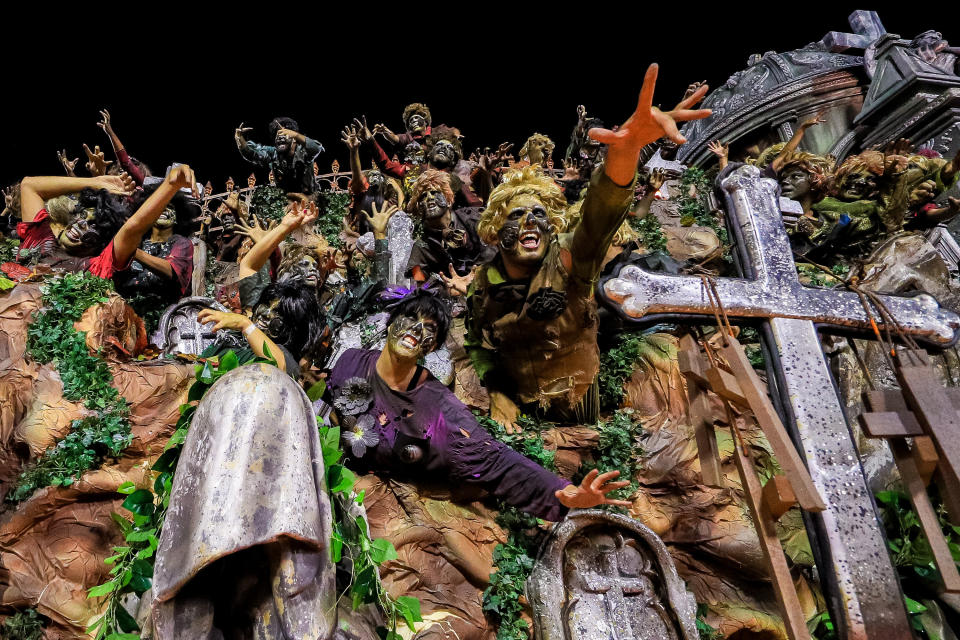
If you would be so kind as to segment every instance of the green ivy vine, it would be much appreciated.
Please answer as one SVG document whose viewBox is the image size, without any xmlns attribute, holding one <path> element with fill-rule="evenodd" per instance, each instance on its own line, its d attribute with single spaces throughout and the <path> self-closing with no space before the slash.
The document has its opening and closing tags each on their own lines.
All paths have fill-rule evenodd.
<svg viewBox="0 0 960 640">
<path fill-rule="evenodd" d="M 642 363 L 649 366 L 675 355 L 676 347 L 667 335 L 650 332 L 634 333 L 621 334 L 613 347 L 601 355 L 599 374 L 599 388 L 601 408 L 605 410 L 613 410 L 619 408 L 624 392 L 624 385 L 636 369 L 637 365 Z"/>
<path fill-rule="evenodd" d="M 341 247 L 343 243 L 340 238 L 340 234 L 343 229 L 343 219 L 349 213 L 350 195 L 348 191 L 329 191 L 321 191 L 318 196 L 318 206 L 320 210 L 320 214 L 315 224 L 315 230 L 325 237 L 331 247 Z"/>
<path fill-rule="evenodd" d="M 48 620 L 34 609 L 30 608 L 16 613 L 6 618 L 0 626 L 0 640 L 43 640 L 45 636 L 43 629 Z"/>
<path fill-rule="evenodd" d="M 113 284 L 88 272 L 63 274 L 49 279 L 41 286 L 43 307 L 35 316 L 28 330 L 27 348 L 32 358 L 40 364 L 54 362 L 62 382 L 64 398 L 71 401 L 83 401 L 86 408 L 96 411 L 95 415 L 74 420 L 66 437 L 44 452 L 36 462 L 27 466 L 20 475 L 16 485 L 7 497 L 7 501 L 16 502 L 26 499 L 37 489 L 47 486 L 69 486 L 85 471 L 96 468 L 108 457 L 117 457 L 130 445 L 132 438 L 128 419 L 129 406 L 112 385 L 112 374 L 103 358 L 90 354 L 86 344 L 86 333 L 75 330 L 73 325 L 88 307 L 107 300 Z"/>
</svg>

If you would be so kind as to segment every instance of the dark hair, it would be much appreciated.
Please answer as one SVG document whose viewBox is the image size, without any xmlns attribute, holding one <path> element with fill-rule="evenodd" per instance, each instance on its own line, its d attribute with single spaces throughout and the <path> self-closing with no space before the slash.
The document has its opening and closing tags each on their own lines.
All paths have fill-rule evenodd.
<svg viewBox="0 0 960 640">
<path fill-rule="evenodd" d="M 459 160 L 463 158 L 463 153 L 462 146 L 456 131 L 449 127 L 435 127 L 432 131 L 431 135 L 427 136 L 423 145 L 425 157 L 429 157 L 432 149 L 435 144 L 442 140 L 450 142 L 454 148 Z"/>
<path fill-rule="evenodd" d="M 276 309 L 290 329 L 290 334 L 283 346 L 298 357 L 310 354 L 319 344 L 324 325 L 320 307 L 317 301 L 316 292 L 298 282 L 288 280 L 271 283 L 263 290 L 257 304 L 268 304 L 274 300 L 279 301 Z"/>
<path fill-rule="evenodd" d="M 275 138 L 279 129 L 290 129 L 298 132 L 300 131 L 298 123 L 294 119 L 287 117 L 277 117 L 270 122 L 268 126 L 271 138 Z"/>
<path fill-rule="evenodd" d="M 85 188 L 77 195 L 77 214 L 86 209 L 94 209 L 95 213 L 94 219 L 91 225 L 101 240 L 101 246 L 86 248 L 95 255 L 106 247 L 133 212 L 134 201 L 121 195 L 113 194 L 105 190 L 97 190 L 90 188 Z"/>
<path fill-rule="evenodd" d="M 421 314 L 435 320 L 437 324 L 437 337 L 434 349 L 438 348 L 445 343 L 451 320 L 451 313 L 445 301 L 439 296 L 421 289 L 417 289 L 403 299 L 390 309 L 388 321 L 388 327 L 398 316 L 410 316 L 414 317 Z"/>
<path fill-rule="evenodd" d="M 199 229 L 199 221 L 193 222 L 203 214 L 201 208 L 196 200 L 182 191 L 178 191 L 169 202 L 176 212 L 176 222 L 174 228 L 174 233 L 183 236 L 189 236 Z M 140 205 L 164 183 L 159 182 L 143 188 L 142 195 L 136 206 Z"/>
</svg>

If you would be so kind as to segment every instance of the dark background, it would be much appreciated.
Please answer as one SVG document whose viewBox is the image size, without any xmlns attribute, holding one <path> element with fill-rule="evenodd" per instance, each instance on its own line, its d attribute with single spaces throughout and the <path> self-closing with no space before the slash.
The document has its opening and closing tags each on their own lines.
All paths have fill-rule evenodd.
<svg viewBox="0 0 960 640">
<path fill-rule="evenodd" d="M 289 115 L 328 149 L 318 159 L 324 173 L 335 157 L 346 170 L 348 159 L 338 131 L 356 115 L 366 114 L 370 125 L 381 121 L 400 133 L 402 107 L 415 100 L 429 104 L 435 122 L 460 127 L 466 152 L 510 140 L 518 148 L 532 131 L 544 132 L 556 142 L 555 162 L 562 158 L 579 104 L 611 125 L 620 123 L 634 109 L 644 70 L 651 61 L 661 63 L 655 102 L 672 107 L 691 81 L 706 80 L 714 87 L 745 66 L 749 54 L 800 48 L 831 30 L 847 31 L 850 11 L 877 7 L 837 3 L 719 3 L 707 6 L 672 3 L 584 4 L 580 14 L 562 4 L 529 6 L 540 13 L 520 18 L 521 3 L 475 3 L 458 15 L 447 4 L 434 10 L 422 4 L 395 5 L 397 15 L 384 15 L 376 5 L 356 3 L 320 13 L 263 4 L 254 12 L 238 4 L 204 13 L 191 4 L 151 5 L 143 15 L 127 16 L 128 8 L 90 7 L 82 13 L 47 15 L 5 23 L 2 45 L 7 74 L 2 75 L 5 157 L 0 167 L 0 184 L 11 184 L 25 175 L 62 174 L 55 151 L 65 147 L 71 157 L 81 157 L 78 175 L 84 175 L 82 143 L 109 149 L 109 141 L 96 125 L 101 106 L 110 109 L 115 129 L 130 153 L 161 174 L 172 160 L 192 164 L 201 183 L 211 179 L 218 192 L 229 174 L 243 187 L 252 169 L 236 152 L 232 131 L 241 121 L 255 128 L 249 139 L 266 140 L 266 124 L 276 115 Z M 933 27 L 960 45 L 960 9 L 905 3 L 878 11 L 887 30 L 910 38 Z"/>
</svg>

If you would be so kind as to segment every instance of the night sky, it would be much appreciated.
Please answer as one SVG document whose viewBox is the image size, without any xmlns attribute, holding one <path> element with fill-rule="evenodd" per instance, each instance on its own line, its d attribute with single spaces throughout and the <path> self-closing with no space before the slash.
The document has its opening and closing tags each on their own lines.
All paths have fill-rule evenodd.
<svg viewBox="0 0 960 640">
<path fill-rule="evenodd" d="M 154 4 L 141 16 L 116 15 L 96 6 L 79 15 L 36 16 L 35 22 L 6 22 L 2 43 L 6 73 L 2 78 L 6 157 L 0 165 L 0 184 L 11 184 L 25 175 L 62 174 L 55 151 L 66 146 L 70 157 L 81 156 L 78 175 L 84 175 L 82 143 L 109 148 L 109 141 L 96 125 L 101 106 L 111 110 L 114 128 L 129 151 L 159 175 L 172 160 L 192 164 L 201 183 L 211 179 L 219 192 L 228 174 L 243 185 L 252 168 L 236 152 L 232 132 L 241 121 L 255 128 L 249 139 L 266 140 L 266 125 L 273 116 L 288 115 L 328 150 L 318 158 L 324 173 L 336 157 L 346 170 L 347 156 L 338 131 L 356 115 L 367 114 L 369 125 L 381 121 L 400 133 L 402 108 L 412 100 L 429 104 L 435 121 L 460 127 L 466 152 L 510 140 L 518 147 L 534 130 L 549 135 L 558 145 L 553 157 L 559 163 L 576 119 L 575 106 L 585 104 L 589 114 L 616 125 L 632 113 L 647 63 L 661 63 L 655 102 L 672 107 L 689 82 L 706 79 L 713 87 L 744 67 L 750 53 L 796 49 L 832 30 L 849 31 L 847 16 L 863 4 L 821 3 L 715 3 L 707 8 L 675 2 L 659 4 L 675 13 L 651 15 L 652 3 L 622 3 L 609 7 L 587 2 L 582 16 L 569 11 L 565 3 L 529 22 L 506 10 L 520 3 L 490 3 L 485 16 L 478 10 L 456 14 L 446 5 L 435 14 L 423 5 L 403 5 L 418 15 L 384 16 L 375 28 L 362 21 L 375 14 L 375 6 L 352 3 L 363 16 L 299 12 L 264 4 L 263 13 L 237 14 L 240 4 L 222 12 L 199 13 L 193 5 Z M 956 10 L 920 11 L 907 3 L 879 12 L 887 30 L 908 37 L 934 27 L 955 44 L 960 44 Z"/>
</svg>

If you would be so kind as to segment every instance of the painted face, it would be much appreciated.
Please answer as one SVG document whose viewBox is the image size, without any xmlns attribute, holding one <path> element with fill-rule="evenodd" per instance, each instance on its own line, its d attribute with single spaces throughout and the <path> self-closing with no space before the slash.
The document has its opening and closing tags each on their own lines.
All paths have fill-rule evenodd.
<svg viewBox="0 0 960 640">
<path fill-rule="evenodd" d="M 367 175 L 367 180 L 370 187 L 377 189 L 383 185 L 384 181 L 384 177 L 382 173 L 375 170 L 370 170 Z"/>
<path fill-rule="evenodd" d="M 221 222 L 222 220 L 223 234 L 226 235 L 231 235 L 234 233 L 234 229 L 236 222 L 236 217 L 231 213 L 227 213 L 222 215 Z"/>
<path fill-rule="evenodd" d="M 799 167 L 795 167 L 780 175 L 780 180 L 781 192 L 784 197 L 795 200 L 799 200 L 810 194 L 811 188 L 812 187 L 810 174 Z"/>
<path fill-rule="evenodd" d="M 442 217 L 448 210 L 450 206 L 443 192 L 438 190 L 431 190 L 422 194 L 417 203 L 417 211 L 424 220 L 435 220 Z"/>
<path fill-rule="evenodd" d="M 58 243 L 71 254 L 82 254 L 87 252 L 94 253 L 101 245 L 101 239 L 100 234 L 93 225 L 96 218 L 94 209 L 80 210 L 78 215 L 74 217 L 70 224 L 64 227 L 57 236 Z"/>
<path fill-rule="evenodd" d="M 278 312 L 279 301 L 275 299 L 265 303 L 258 304 L 254 311 L 253 320 L 257 327 L 275 342 L 279 344 L 285 343 L 289 336 L 289 328 L 285 320 Z"/>
<path fill-rule="evenodd" d="M 168 204 L 156 221 L 155 226 L 160 229 L 167 229 L 172 227 L 175 225 L 177 218 L 176 210 L 172 205 Z"/>
<path fill-rule="evenodd" d="M 255 175 L 251 174 L 248 178 L 248 179 L 247 183 L 249 188 L 253 188 L 256 184 L 256 179 Z"/>
<path fill-rule="evenodd" d="M 411 316 L 399 316 L 391 323 L 388 333 L 388 348 L 397 355 L 404 358 L 420 358 L 431 352 L 436 345 L 438 327 L 435 320 L 421 314 L 415 317 Z"/>
<path fill-rule="evenodd" d="M 505 258 L 521 264 L 536 264 L 542 261 L 553 235 L 553 229 L 549 222 L 546 209 L 538 198 L 531 194 L 521 194 L 511 199 L 507 204 L 507 218 L 498 232 L 500 249 Z"/>
<path fill-rule="evenodd" d="M 842 199 L 849 201 L 863 200 L 872 198 L 876 195 L 878 184 L 877 176 L 867 170 L 863 170 L 858 172 L 849 174 L 846 176 L 840 189 L 840 195 Z"/>
<path fill-rule="evenodd" d="M 406 125 L 408 131 L 412 133 L 422 133 L 427 128 L 427 122 L 423 115 L 414 112 L 408 119 Z"/>
<path fill-rule="evenodd" d="M 452 143 L 446 140 L 440 140 L 432 147 L 430 160 L 432 164 L 443 167 L 452 166 L 457 163 L 457 156 L 456 149 Z"/>
<path fill-rule="evenodd" d="M 274 145 L 278 153 L 286 153 L 290 150 L 291 146 L 291 140 L 284 134 L 278 131 L 275 137 L 275 143 Z"/>
<path fill-rule="evenodd" d="M 278 281 L 291 280 L 300 280 L 306 287 L 315 288 L 319 285 L 320 275 L 319 265 L 313 257 L 308 255 L 302 255 L 296 262 L 288 266 L 278 274 Z"/>
</svg>

